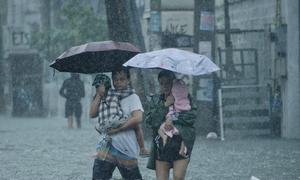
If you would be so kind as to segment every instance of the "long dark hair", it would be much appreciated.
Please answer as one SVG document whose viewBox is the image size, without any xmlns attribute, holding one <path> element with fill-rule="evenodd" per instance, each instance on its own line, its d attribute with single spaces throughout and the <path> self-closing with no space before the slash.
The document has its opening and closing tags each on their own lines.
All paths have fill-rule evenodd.
<svg viewBox="0 0 300 180">
<path fill-rule="evenodd" d="M 158 79 L 163 78 L 161 77 L 165 77 L 171 80 L 177 79 L 176 78 L 176 77 L 174 73 L 174 72 L 167 70 L 164 70 L 160 71 L 158 75 Z"/>
</svg>

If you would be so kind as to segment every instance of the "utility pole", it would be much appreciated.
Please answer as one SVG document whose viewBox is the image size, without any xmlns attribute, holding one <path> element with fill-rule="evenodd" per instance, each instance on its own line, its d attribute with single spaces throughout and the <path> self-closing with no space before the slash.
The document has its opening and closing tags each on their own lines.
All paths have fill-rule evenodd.
<svg viewBox="0 0 300 180">
<path fill-rule="evenodd" d="M 203 54 L 211 58 L 214 62 L 215 56 L 215 29 L 214 25 L 215 7 L 215 1 L 211 0 L 194 0 L 194 43 L 193 52 Z M 207 75 L 199 77 L 200 76 L 193 77 L 193 97 L 201 97 L 196 93 L 200 93 L 200 87 L 206 86 L 207 92 L 208 94 L 212 93 L 212 99 L 209 100 L 197 99 L 197 106 L 202 108 L 201 110 L 205 109 L 207 117 L 199 117 L 200 122 L 202 127 L 207 131 L 206 133 L 213 131 L 213 132 L 217 132 L 217 127 L 216 121 L 218 113 L 216 103 L 217 103 L 216 92 L 216 86 L 217 88 L 216 80 L 217 76 L 215 74 L 211 75 Z M 201 83 L 206 82 L 208 83 Z M 213 90 L 210 92 L 208 91 Z"/>
<path fill-rule="evenodd" d="M 120 0 L 105 0 L 108 27 L 109 31 L 109 36 L 111 40 L 124 42 L 128 42 L 132 43 L 140 48 L 141 52 L 145 50 L 145 47 L 143 38 L 142 34 L 141 25 L 135 2 L 136 1 Z"/>
<path fill-rule="evenodd" d="M 201 43 L 198 42 L 205 41 L 211 42 L 211 58 L 214 59 L 215 55 L 214 51 L 215 47 L 215 36 L 214 21 L 215 5 L 214 1 L 210 0 L 195 0 L 194 3 L 195 8 L 194 11 L 194 47 L 193 51 L 198 54 L 200 49 L 201 51 Z"/>
<path fill-rule="evenodd" d="M 0 112 L 4 112 L 5 110 L 5 105 L 4 90 L 4 86 L 5 82 L 4 77 L 5 77 L 4 70 L 4 58 L 3 53 L 4 55 L 3 48 L 3 30 L 2 28 L 4 24 L 7 11 L 7 0 L 0 0 L 0 102 L 2 102 L 0 105 Z"/>
<path fill-rule="evenodd" d="M 224 12 L 225 20 L 224 18 L 225 28 L 225 52 L 226 54 L 225 72 L 226 70 L 230 79 L 233 78 L 235 71 L 234 65 L 233 63 L 233 59 L 232 44 L 230 30 L 231 29 L 230 24 L 229 8 L 229 4 L 228 0 L 224 0 Z"/>
<path fill-rule="evenodd" d="M 207 56 L 213 60 L 215 59 L 215 34 L 214 21 L 215 5 L 214 1 L 210 0 L 194 0 L 194 42 L 193 51 L 196 53 L 200 53 L 205 52 L 206 57 Z M 199 82 L 199 77 L 195 77 L 194 80 L 193 84 L 197 87 Z M 193 88 L 193 95 L 196 96 L 196 92 L 197 88 Z"/>
</svg>

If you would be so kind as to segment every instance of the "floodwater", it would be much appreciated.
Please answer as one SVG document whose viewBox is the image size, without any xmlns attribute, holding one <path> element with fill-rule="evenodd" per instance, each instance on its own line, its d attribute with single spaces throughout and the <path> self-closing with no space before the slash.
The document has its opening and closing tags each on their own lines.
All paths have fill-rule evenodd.
<svg viewBox="0 0 300 180">
<path fill-rule="evenodd" d="M 95 151 L 95 145 L 98 138 L 98 134 L 93 128 L 93 120 L 83 119 L 83 129 L 66 129 L 66 119 L 62 118 L 15 118 L 0 116 L 0 180 L 19 180 L 43 179 L 47 180 L 62 179 L 91 179 L 93 160 L 92 156 Z M 262 180 L 295 180 L 300 179 L 300 140 L 289 140 L 269 137 L 227 138 L 223 141 L 217 140 L 208 140 L 198 135 L 186 176 L 186 180 L 250 180 L 252 175 Z M 147 158 L 140 158 L 139 163 L 144 179 L 149 180 L 155 179 L 155 173 L 145 167 L 147 162 Z M 114 174 L 114 179 L 121 179 L 117 169 Z M 146 144 L 149 148 L 149 139 Z"/>
</svg>

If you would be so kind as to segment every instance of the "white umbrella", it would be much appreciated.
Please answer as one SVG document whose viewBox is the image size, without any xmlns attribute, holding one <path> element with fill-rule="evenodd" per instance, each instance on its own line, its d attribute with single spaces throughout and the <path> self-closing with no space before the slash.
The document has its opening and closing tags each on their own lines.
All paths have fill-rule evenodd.
<svg viewBox="0 0 300 180">
<path fill-rule="evenodd" d="M 208 74 L 217 71 L 221 69 L 215 64 L 207 57 L 203 55 L 198 54 L 187 51 L 174 48 L 169 48 L 165 49 L 142 53 L 136 55 L 123 64 L 123 66 L 128 66 L 140 68 L 159 68 L 168 70 L 179 73 L 190 75 L 201 75 Z"/>
</svg>

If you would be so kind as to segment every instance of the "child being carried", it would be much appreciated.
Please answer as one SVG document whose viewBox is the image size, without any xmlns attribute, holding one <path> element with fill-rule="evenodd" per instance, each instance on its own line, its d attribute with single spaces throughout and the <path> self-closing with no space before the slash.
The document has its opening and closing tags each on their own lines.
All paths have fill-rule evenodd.
<svg viewBox="0 0 300 180">
<path fill-rule="evenodd" d="M 162 138 L 163 144 L 164 145 L 166 144 L 168 136 L 170 138 L 172 138 L 174 134 L 175 135 L 180 135 L 178 130 L 176 127 L 172 126 L 172 122 L 178 120 L 178 114 L 183 111 L 187 111 L 191 110 L 190 99 L 189 101 L 188 95 L 188 91 L 183 80 L 175 79 L 173 83 L 171 91 L 172 95 L 174 98 L 174 104 L 169 107 L 169 111 L 167 115 L 166 116 L 166 121 L 162 124 L 161 125 L 158 131 L 159 136 Z M 187 153 L 187 149 L 183 141 L 181 143 L 179 154 L 185 157 Z"/>
</svg>

